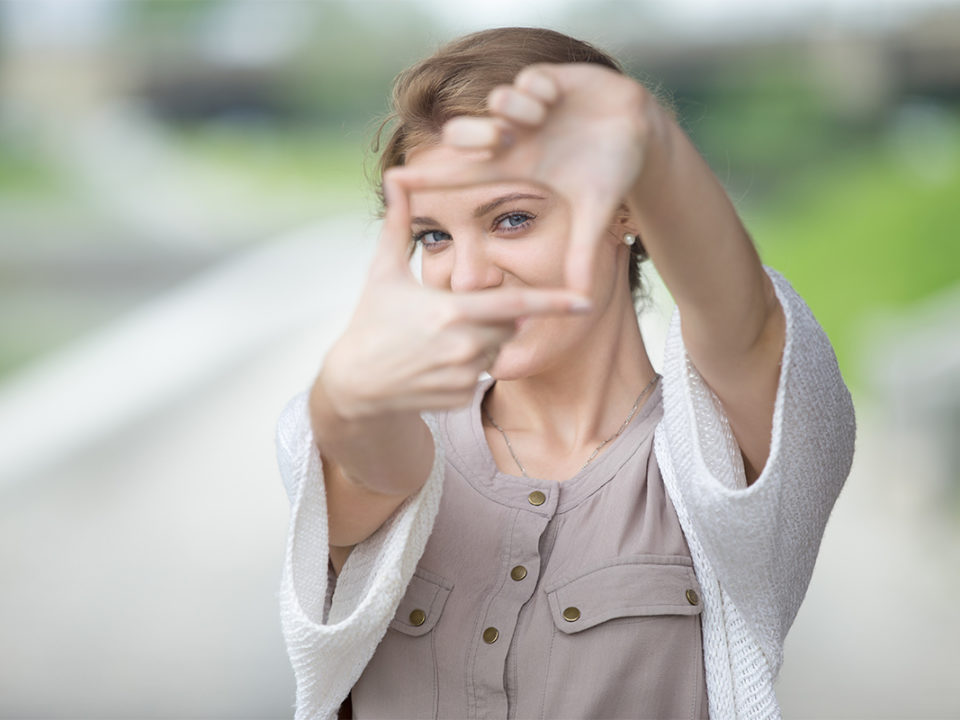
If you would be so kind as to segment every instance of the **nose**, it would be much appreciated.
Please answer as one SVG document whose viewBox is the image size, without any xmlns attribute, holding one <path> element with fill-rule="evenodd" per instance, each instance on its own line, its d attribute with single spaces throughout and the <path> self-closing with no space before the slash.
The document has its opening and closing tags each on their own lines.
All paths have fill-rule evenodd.
<svg viewBox="0 0 960 720">
<path fill-rule="evenodd" d="M 489 258 L 486 246 L 482 238 L 459 238 L 453 243 L 454 257 L 453 267 L 451 275 L 451 290 L 456 292 L 475 291 L 500 285 L 503 279 L 503 271 Z"/>
</svg>

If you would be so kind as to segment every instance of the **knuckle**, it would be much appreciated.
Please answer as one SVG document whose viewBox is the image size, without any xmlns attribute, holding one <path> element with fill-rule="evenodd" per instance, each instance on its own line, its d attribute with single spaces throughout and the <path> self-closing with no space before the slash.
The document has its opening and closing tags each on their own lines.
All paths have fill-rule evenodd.
<svg viewBox="0 0 960 720">
<path fill-rule="evenodd" d="M 451 341 L 448 352 L 448 358 L 451 363 L 459 365 L 470 363 L 481 351 L 480 342 L 469 336 L 459 336 Z"/>
<path fill-rule="evenodd" d="M 455 386 L 463 392 L 473 388 L 477 381 L 479 373 L 475 368 L 468 366 L 464 366 L 456 368 L 452 375 L 452 379 Z"/>
<path fill-rule="evenodd" d="M 435 327 L 439 329 L 444 329 L 452 327 L 464 321 L 465 319 L 465 312 L 456 303 L 441 303 L 443 304 L 433 305 L 430 310 Z"/>
</svg>

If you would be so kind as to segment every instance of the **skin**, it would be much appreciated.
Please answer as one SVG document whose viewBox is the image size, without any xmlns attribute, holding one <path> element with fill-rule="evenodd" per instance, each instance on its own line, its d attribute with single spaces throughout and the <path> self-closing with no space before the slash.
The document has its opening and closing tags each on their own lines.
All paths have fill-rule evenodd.
<svg viewBox="0 0 960 720">
<path fill-rule="evenodd" d="M 767 459 L 785 327 L 783 314 L 751 240 L 718 180 L 677 125 L 640 84 L 600 66 L 532 65 L 489 96 L 490 117 L 455 119 L 445 126 L 440 143 L 413 151 L 406 166 L 388 171 L 384 181 L 389 204 L 378 256 L 352 322 L 328 356 L 310 397 L 314 431 L 324 459 L 330 518 L 331 557 L 338 572 L 352 545 L 370 535 L 428 477 L 433 443 L 417 412 L 467 404 L 478 373 L 486 368 L 498 380 L 485 399 L 487 409 L 506 431 L 530 475 L 562 480 L 573 475 L 598 444 L 616 431 L 653 372 L 640 335 L 626 279 L 627 247 L 617 242 L 625 231 L 638 233 L 679 307 L 685 344 L 691 360 L 724 407 L 743 456 L 748 484 L 757 479 Z M 409 277 L 404 250 L 411 229 L 424 235 L 423 288 Z M 498 432 L 488 427 L 487 439 L 499 467 L 510 474 L 518 471 Z M 514 198 L 477 217 L 476 208 L 519 192 L 544 198 Z M 537 216 L 523 231 L 507 230 L 522 219 L 510 212 Z"/>
</svg>

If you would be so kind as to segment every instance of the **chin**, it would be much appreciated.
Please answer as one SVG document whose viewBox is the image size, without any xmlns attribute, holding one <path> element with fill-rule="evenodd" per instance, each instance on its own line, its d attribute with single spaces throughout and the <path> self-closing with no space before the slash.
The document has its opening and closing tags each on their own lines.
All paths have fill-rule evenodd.
<svg viewBox="0 0 960 720">
<path fill-rule="evenodd" d="M 496 381 L 506 381 L 515 380 L 531 376 L 534 373 L 523 372 L 522 370 L 511 368 L 501 370 L 499 363 L 486 372 Z"/>
<path fill-rule="evenodd" d="M 575 359 L 585 346 L 583 342 L 583 321 L 580 317 L 571 319 L 579 325 L 571 324 L 570 319 L 560 326 L 551 318 L 528 323 L 509 341 L 503 345 L 496 361 L 487 372 L 496 380 L 513 380 L 532 377 Z M 543 325 L 547 321 L 551 325 Z"/>
<path fill-rule="evenodd" d="M 547 365 L 546 359 L 538 356 L 537 352 L 531 352 L 523 348 L 511 347 L 509 345 L 504 347 L 493 366 L 488 370 L 488 374 L 496 380 L 501 381 L 515 380 L 533 376 L 545 369 Z"/>
</svg>

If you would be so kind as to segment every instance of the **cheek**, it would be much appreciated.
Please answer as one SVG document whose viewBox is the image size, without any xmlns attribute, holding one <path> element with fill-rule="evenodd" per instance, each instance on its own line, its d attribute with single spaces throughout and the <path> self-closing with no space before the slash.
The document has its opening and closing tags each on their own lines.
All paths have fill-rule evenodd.
<svg viewBox="0 0 960 720">
<path fill-rule="evenodd" d="M 448 262 L 444 259 L 444 255 L 450 255 L 446 253 L 436 256 L 431 256 L 421 250 L 420 269 L 421 280 L 424 286 L 432 288 L 445 289 L 450 287 L 451 269 Z"/>
<path fill-rule="evenodd" d="M 534 244 L 514 246 L 502 259 L 502 266 L 525 283 L 529 285 L 547 287 L 561 287 L 564 282 L 564 270 L 565 258 L 559 243 L 548 240 Z"/>
</svg>

